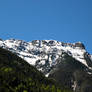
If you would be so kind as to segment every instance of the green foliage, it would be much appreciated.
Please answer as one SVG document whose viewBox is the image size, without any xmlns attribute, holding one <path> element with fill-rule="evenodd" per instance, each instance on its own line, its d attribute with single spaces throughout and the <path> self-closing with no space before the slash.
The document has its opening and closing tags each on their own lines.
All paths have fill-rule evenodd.
<svg viewBox="0 0 92 92">
<path fill-rule="evenodd" d="M 20 58 L 16 55 L 6 50 L 0 48 L 0 92 L 69 92 L 68 91 L 70 92 L 69 90 L 67 91 L 67 89 L 63 88 L 65 87 L 61 87 L 58 85 L 57 84 L 54 80 L 46 78 L 44 75 L 35 68 L 27 63 L 27 62 Z"/>
</svg>

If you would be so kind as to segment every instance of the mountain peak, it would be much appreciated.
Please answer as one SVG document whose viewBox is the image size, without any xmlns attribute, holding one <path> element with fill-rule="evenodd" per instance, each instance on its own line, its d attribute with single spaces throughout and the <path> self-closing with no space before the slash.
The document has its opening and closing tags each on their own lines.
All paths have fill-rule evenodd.
<svg viewBox="0 0 92 92">
<path fill-rule="evenodd" d="M 34 45 L 40 44 L 50 46 L 60 46 L 69 47 L 76 48 L 77 47 L 81 49 L 85 49 L 85 47 L 83 43 L 82 42 L 70 43 L 66 43 L 54 40 L 33 40 L 33 41 L 29 43 L 32 43 Z"/>
<path fill-rule="evenodd" d="M 85 48 L 84 44 L 80 42 L 76 42 L 75 45 L 75 47 L 79 47 L 83 49 L 85 49 Z"/>
<path fill-rule="evenodd" d="M 70 85 L 74 90 L 78 87 L 76 85 L 80 86 L 78 85 L 81 85 L 77 83 L 75 84 L 77 76 L 78 76 L 82 74 L 83 78 L 86 73 L 87 76 L 91 76 L 92 74 L 92 55 L 89 54 L 85 49 L 85 48 L 84 44 L 80 42 L 72 43 L 67 43 L 61 42 L 54 40 L 34 40 L 30 42 L 23 41 L 23 40 L 10 39 L 8 40 L 0 40 L 0 47 L 1 47 L 5 49 L 9 50 L 13 52 L 17 55 L 25 60 L 30 64 L 34 66 L 40 71 L 47 77 L 51 75 L 52 73 L 52 78 L 57 77 L 55 78 L 59 81 L 61 80 L 62 82 L 60 83 L 63 83 L 63 81 L 62 80 L 66 79 L 65 78 L 70 80 L 64 82 L 65 83 L 71 83 Z M 84 80 L 87 79 L 85 76 Z M 76 74 L 79 72 L 81 74 Z M 78 92 L 80 92 L 79 90 Z M 61 73 L 63 74 L 60 74 Z M 82 81 L 82 78 L 81 79 Z"/>
<path fill-rule="evenodd" d="M 84 55 L 87 51 L 85 49 L 85 45 L 84 47 L 83 43 L 79 42 L 73 43 L 67 43 L 61 42 L 54 40 L 34 40 L 30 42 L 23 41 L 23 40 L 10 39 L 8 40 L 3 40 L 5 41 L 1 40 L 0 43 L 0 47 L 2 47 L 11 51 L 15 53 L 19 56 L 25 60 L 29 63 L 37 67 L 38 70 L 40 70 L 46 74 L 49 73 L 51 67 L 56 65 L 58 63 L 57 60 L 58 58 L 62 58 L 63 54 L 63 52 L 64 52 L 71 56 L 86 66 L 89 67 L 86 60 L 85 61 Z M 45 71 L 47 68 L 47 72 Z"/>
</svg>

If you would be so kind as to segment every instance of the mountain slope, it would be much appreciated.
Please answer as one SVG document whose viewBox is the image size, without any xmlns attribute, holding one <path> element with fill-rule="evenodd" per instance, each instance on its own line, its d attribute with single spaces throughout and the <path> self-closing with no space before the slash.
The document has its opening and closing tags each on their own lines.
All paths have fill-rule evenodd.
<svg viewBox="0 0 92 92">
<path fill-rule="evenodd" d="M 66 89 L 62 87 L 60 89 L 60 86 L 58 87 L 55 81 L 51 80 L 47 78 L 45 78 L 45 77 L 42 73 L 38 71 L 32 66 L 31 66 L 25 61 L 14 54 L 6 50 L 0 48 L 0 92 L 72 92 L 68 90 L 70 89 Z"/>
<path fill-rule="evenodd" d="M 35 40 L 31 42 L 26 42 L 22 40 L 10 39 L 8 40 L 0 40 L 0 47 L 2 47 L 11 51 L 15 53 L 20 57 L 27 61 L 30 64 L 35 66 L 38 70 L 42 72 L 47 76 L 48 76 L 53 67 L 54 67 L 58 64 L 57 60 L 58 58 L 62 58 L 63 56 L 63 52 L 65 52 L 70 56 L 71 56 L 86 66 L 90 69 L 92 69 L 92 56 L 86 52 L 88 51 L 85 50 L 85 46 L 80 42 L 74 43 L 66 43 L 60 42 L 53 40 Z"/>
<path fill-rule="evenodd" d="M 92 72 L 91 70 L 86 67 L 88 66 L 86 66 L 73 58 L 67 54 L 65 53 L 64 57 L 57 60 L 61 62 L 53 69 L 52 70 L 50 73 L 49 77 L 53 78 L 59 82 L 57 83 L 61 83 L 65 86 L 67 86 L 74 90 L 76 92 L 92 92 Z"/>
<path fill-rule="evenodd" d="M 66 43 L 60 42 L 53 40 L 35 40 L 31 42 L 26 42 L 22 40 L 8 39 L 10 40 L 0 40 L 0 47 L 4 48 L 11 51 L 28 62 L 30 64 L 34 66 L 46 76 L 50 78 L 54 78 L 60 85 L 65 86 L 69 88 L 74 90 L 74 92 L 92 92 L 92 55 L 91 55 L 86 51 L 85 47 L 81 42 L 73 43 Z"/>
</svg>

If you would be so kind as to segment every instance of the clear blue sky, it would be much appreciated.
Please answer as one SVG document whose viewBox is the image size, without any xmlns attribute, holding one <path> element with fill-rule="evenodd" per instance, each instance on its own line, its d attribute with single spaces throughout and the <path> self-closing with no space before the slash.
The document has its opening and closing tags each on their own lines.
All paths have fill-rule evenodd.
<svg viewBox="0 0 92 92">
<path fill-rule="evenodd" d="M 38 39 L 42 40 L 47 39 L 52 39 L 65 42 L 75 42 L 80 41 L 84 43 L 88 52 L 92 53 L 92 0 L 0 0 L 0 38 L 5 39 L 13 38 L 20 39 L 27 41 L 35 40 Z"/>
</svg>

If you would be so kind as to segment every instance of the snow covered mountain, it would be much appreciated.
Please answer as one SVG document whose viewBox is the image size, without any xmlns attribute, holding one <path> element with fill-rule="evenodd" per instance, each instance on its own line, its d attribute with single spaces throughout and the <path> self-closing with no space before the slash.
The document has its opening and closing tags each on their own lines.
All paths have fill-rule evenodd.
<svg viewBox="0 0 92 92">
<path fill-rule="evenodd" d="M 61 58 L 63 58 L 64 54 L 65 53 L 66 53 L 70 56 L 71 56 L 80 62 L 84 65 L 89 69 L 92 69 L 92 55 L 91 55 L 86 51 L 85 47 L 81 42 L 73 43 L 66 43 L 53 40 L 34 40 L 31 42 L 26 42 L 22 40 L 11 39 L 5 40 L 0 39 L 0 47 L 2 47 L 11 51 L 15 53 L 20 57 L 27 61 L 30 64 L 34 65 L 37 69 L 41 71 L 47 76 L 49 75 L 49 73 L 53 67 L 57 65 L 59 63 L 58 59 Z M 88 61 L 89 59 L 89 63 Z"/>
<path fill-rule="evenodd" d="M 81 42 L 73 43 L 67 43 L 61 42 L 54 40 L 34 40 L 30 42 L 28 42 L 21 40 L 12 39 L 4 40 L 0 39 L 0 47 L 1 47 L 10 51 L 11 51 L 16 54 L 20 57 L 27 61 L 28 63 L 34 66 L 40 71 L 45 74 L 45 76 L 52 78 L 54 78 L 57 82 L 62 84 L 62 85 L 70 88 L 74 90 L 74 92 L 92 92 L 92 55 L 91 55 L 86 51 L 85 47 Z"/>
</svg>

